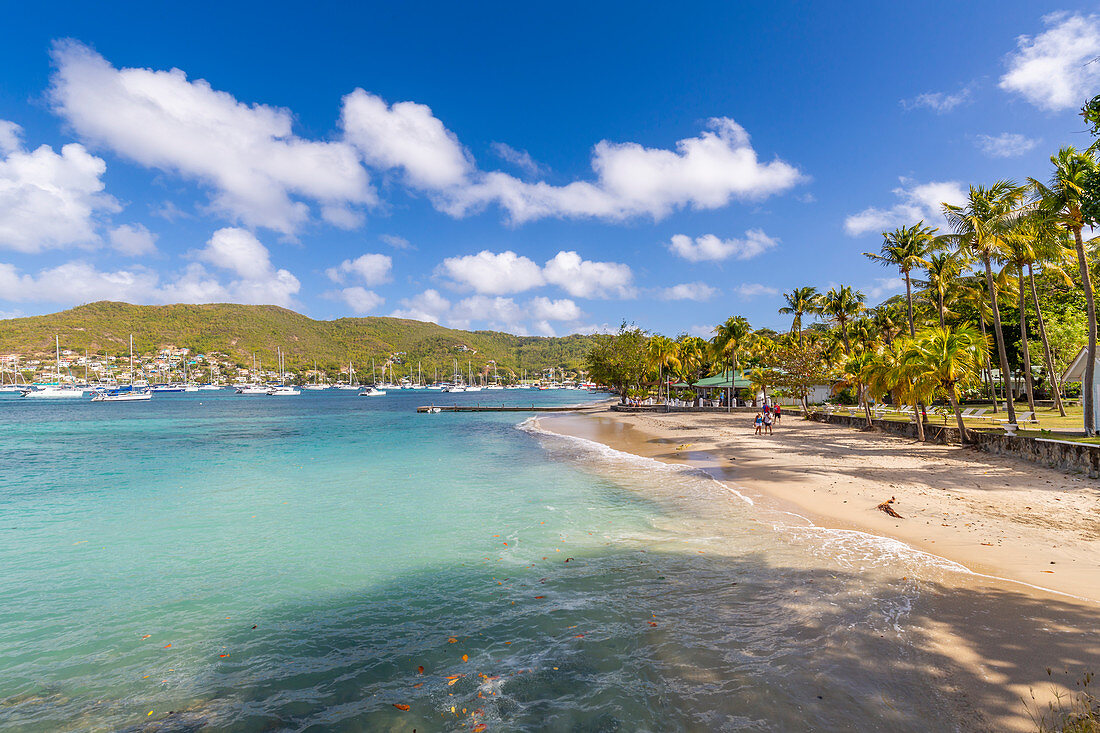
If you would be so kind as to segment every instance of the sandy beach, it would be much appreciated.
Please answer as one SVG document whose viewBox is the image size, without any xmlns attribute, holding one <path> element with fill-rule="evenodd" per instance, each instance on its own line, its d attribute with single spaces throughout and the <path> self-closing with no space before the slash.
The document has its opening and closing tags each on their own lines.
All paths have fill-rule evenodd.
<svg viewBox="0 0 1100 733">
<path fill-rule="evenodd" d="M 1025 699 L 1034 711 L 1043 707 L 1055 689 L 1070 690 L 1086 671 L 1100 671 L 1100 486 L 1093 480 L 966 448 L 916 443 L 910 440 L 807 421 L 788 414 L 772 435 L 753 436 L 750 414 L 653 413 L 621 414 L 603 408 L 540 420 L 544 429 L 592 440 L 629 453 L 702 469 L 749 498 L 763 515 L 888 537 L 959 564 L 971 572 L 951 573 L 952 581 L 923 582 L 921 601 L 910 616 L 914 647 L 966 730 L 1035 730 Z M 886 515 L 877 505 L 890 499 L 901 519 Z"/>
</svg>

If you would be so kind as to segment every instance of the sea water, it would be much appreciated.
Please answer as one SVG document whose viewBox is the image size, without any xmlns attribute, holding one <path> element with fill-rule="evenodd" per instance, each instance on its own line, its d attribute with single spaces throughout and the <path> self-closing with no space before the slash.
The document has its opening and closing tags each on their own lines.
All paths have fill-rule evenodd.
<svg viewBox="0 0 1100 733">
<path fill-rule="evenodd" d="M 240 396 L 229 393 L 159 394 L 145 403 L 0 400 L 0 731 L 196 730 L 485 731 L 948 730 L 954 728 L 906 638 L 907 611 L 917 594 L 914 576 L 942 571 L 932 559 L 875 538 L 778 522 L 707 475 L 623 454 L 584 440 L 554 436 L 526 413 L 415 413 L 426 402 L 565 404 L 590 399 L 584 392 L 394 393 L 376 399 L 332 391 L 291 397 Z"/>
</svg>

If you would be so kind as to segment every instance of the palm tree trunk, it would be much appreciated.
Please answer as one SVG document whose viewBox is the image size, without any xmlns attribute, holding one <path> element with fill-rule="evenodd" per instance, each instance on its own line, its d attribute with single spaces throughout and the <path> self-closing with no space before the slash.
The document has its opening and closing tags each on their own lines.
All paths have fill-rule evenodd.
<svg viewBox="0 0 1100 733">
<path fill-rule="evenodd" d="M 795 322 L 797 326 L 798 330 L 799 345 L 800 349 L 804 348 L 804 341 L 801 323 L 801 313 L 797 313 Z"/>
<path fill-rule="evenodd" d="M 1086 436 L 1093 436 L 1096 431 L 1093 401 L 1097 337 L 1097 324 L 1094 297 L 1088 263 L 1081 235 L 1081 227 L 1076 227 L 1073 231 L 1086 303 L 1088 324 L 1088 354 L 1086 359 L 1084 381 L 1082 385 L 1082 401 L 1084 412 L 1084 427 Z"/>
<path fill-rule="evenodd" d="M 846 322 L 841 321 L 841 326 L 842 336 L 845 349 L 845 354 L 850 356 L 850 346 L 847 332 L 846 327 Z"/>
<path fill-rule="evenodd" d="M 729 368 L 729 361 L 727 358 L 726 365 L 726 372 L 730 379 L 730 387 L 727 387 L 727 414 L 732 412 L 731 398 L 732 394 L 733 378 L 732 374 Z"/>
<path fill-rule="evenodd" d="M 919 405 L 919 401 L 914 401 L 918 404 L 914 404 L 913 411 L 914 409 L 915 421 L 917 426 L 918 438 L 921 442 L 925 442 L 925 435 L 921 411 L 921 409 Z"/>
<path fill-rule="evenodd" d="M 1018 268 L 1018 302 L 1020 323 L 1021 347 L 1024 365 L 1025 379 L 1028 395 L 1029 410 L 1034 413 L 1035 409 L 1033 375 L 1032 376 L 1029 348 L 1027 340 L 1027 320 L 1025 290 L 1022 266 Z"/>
<path fill-rule="evenodd" d="M 982 258 L 985 266 L 987 284 L 990 293 L 994 332 L 1005 391 L 1006 406 L 1010 423 L 1015 424 L 1017 420 L 1014 404 L 1012 387 L 1010 379 L 1008 362 L 999 312 L 996 287 L 993 277 L 990 258 L 987 256 Z"/>
<path fill-rule="evenodd" d="M 992 410 L 995 415 L 998 411 L 998 400 L 996 391 L 993 384 L 991 369 L 991 365 L 988 354 L 988 351 L 983 349 L 983 356 L 985 363 L 985 379 L 992 401 Z M 979 322 L 984 343 L 988 340 L 988 336 L 985 325 L 985 321 L 979 309 Z"/>
<path fill-rule="evenodd" d="M 869 400 L 867 400 L 865 392 L 866 388 L 862 385 L 856 385 L 859 389 L 862 398 L 865 415 L 867 422 L 867 427 L 869 428 L 873 427 L 873 420 L 869 405 Z"/>
<path fill-rule="evenodd" d="M 968 442 L 968 437 L 966 429 L 954 392 L 954 387 L 952 386 L 947 391 L 949 401 L 956 417 L 957 423 L 960 433 L 960 442 L 964 444 Z"/>
<path fill-rule="evenodd" d="M 908 270 L 904 270 L 903 273 L 905 279 L 906 289 L 907 317 L 911 338 L 915 338 L 915 329 L 913 313 L 910 274 Z"/>
<path fill-rule="evenodd" d="M 937 286 L 938 313 L 940 328 L 946 328 L 944 310 L 945 312 L 944 294 L 941 288 Z"/>
<path fill-rule="evenodd" d="M 1054 368 L 1053 360 L 1037 293 L 1032 266 L 1028 264 L 1028 276 L 1033 303 L 1036 309 L 1037 321 L 1044 350 L 1044 357 L 1048 375 L 1054 396 L 1055 404 L 1061 417 L 1067 416 L 1065 410 L 1061 395 L 1061 386 Z"/>
</svg>

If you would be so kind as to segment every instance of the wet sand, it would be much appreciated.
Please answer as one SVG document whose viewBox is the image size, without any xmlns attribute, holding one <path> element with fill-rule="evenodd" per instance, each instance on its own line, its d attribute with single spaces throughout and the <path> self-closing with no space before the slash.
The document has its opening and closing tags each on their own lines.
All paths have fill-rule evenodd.
<svg viewBox="0 0 1100 733">
<path fill-rule="evenodd" d="M 958 447 L 921 444 L 901 438 L 806 421 L 789 414 L 771 436 L 753 436 L 750 414 L 676 413 L 620 414 L 601 407 L 582 413 L 539 419 L 542 428 L 591 440 L 625 452 L 702 469 L 753 501 L 762 515 L 890 537 L 915 548 L 957 562 L 973 573 L 951 573 L 951 581 L 923 582 L 921 599 L 910 615 L 911 640 L 928 675 L 952 705 L 962 730 L 1035 730 L 1031 711 L 1042 711 L 1055 689 L 1070 690 L 1086 671 L 1100 671 L 1100 483 L 1017 460 Z M 892 518 L 875 507 L 889 498 L 902 519 Z"/>
</svg>

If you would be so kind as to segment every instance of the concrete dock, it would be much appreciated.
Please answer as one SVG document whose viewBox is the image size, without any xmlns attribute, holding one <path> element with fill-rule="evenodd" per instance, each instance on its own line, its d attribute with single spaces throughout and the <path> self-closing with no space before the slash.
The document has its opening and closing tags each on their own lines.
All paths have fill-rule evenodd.
<svg viewBox="0 0 1100 733">
<path fill-rule="evenodd" d="M 430 405 L 417 407 L 417 413 L 450 412 L 552 412 L 575 411 L 589 409 L 595 405 L 575 406 L 561 406 L 557 407 L 541 405 L 537 406 L 503 405 L 498 406 L 477 404 L 473 405 L 453 405 Z"/>
</svg>

